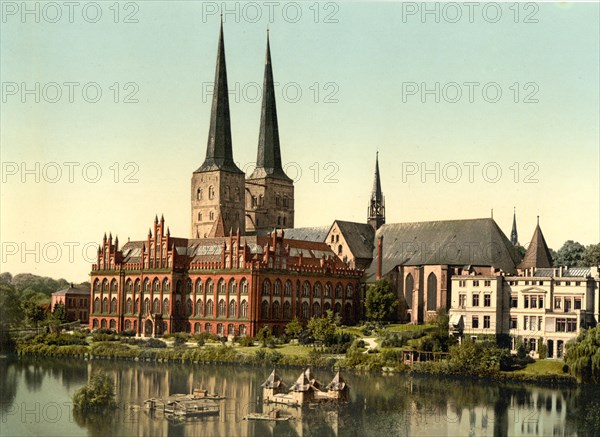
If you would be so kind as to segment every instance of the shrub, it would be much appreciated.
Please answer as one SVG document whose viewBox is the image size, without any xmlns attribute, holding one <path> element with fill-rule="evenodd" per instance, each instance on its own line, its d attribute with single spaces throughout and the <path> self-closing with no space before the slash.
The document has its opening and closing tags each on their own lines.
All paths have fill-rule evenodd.
<svg viewBox="0 0 600 437">
<path fill-rule="evenodd" d="M 238 344 L 243 347 L 249 347 L 254 346 L 254 339 L 251 337 L 242 337 L 238 339 Z"/>
<path fill-rule="evenodd" d="M 133 330 L 125 330 L 121 332 L 120 333 L 119 335 L 123 337 L 134 337 L 136 336 L 136 332 Z"/>
<path fill-rule="evenodd" d="M 107 375 L 96 371 L 91 377 L 89 383 L 85 386 L 79 389 L 74 395 L 73 399 L 75 409 L 82 411 L 104 410 L 116 407 L 114 383 Z"/>
<path fill-rule="evenodd" d="M 167 344 L 163 341 L 159 339 L 153 338 L 149 338 L 151 339 L 146 340 L 144 346 L 147 348 L 153 348 L 158 349 L 158 348 L 162 349 L 167 347 Z"/>
</svg>

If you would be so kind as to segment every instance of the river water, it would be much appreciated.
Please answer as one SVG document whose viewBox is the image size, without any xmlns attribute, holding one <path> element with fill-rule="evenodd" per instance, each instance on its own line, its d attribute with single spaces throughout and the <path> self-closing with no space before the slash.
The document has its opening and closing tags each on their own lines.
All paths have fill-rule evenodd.
<svg viewBox="0 0 600 437">
<path fill-rule="evenodd" d="M 502 384 L 420 376 L 359 374 L 353 373 L 343 374 L 350 387 L 350 403 L 337 407 L 290 409 L 283 412 L 293 416 L 295 420 L 275 422 L 243 420 L 248 413 L 265 411 L 271 407 L 263 406 L 261 384 L 271 372 L 271 368 L 212 365 L 178 365 L 174 364 L 43 359 L 9 357 L 0 359 L 0 435 L 7 436 L 241 436 L 353 436 L 455 435 L 498 436 L 600 435 L 600 389 L 596 387 L 574 387 L 552 388 L 521 384 Z M 153 397 L 163 397 L 176 393 L 190 393 L 193 388 L 203 388 L 227 397 L 220 404 L 219 415 L 174 421 L 159 414 L 152 414 L 142 408 L 144 400 Z M 95 370 L 103 370 L 116 381 L 118 408 L 111 413 L 81 417 L 73 413 L 71 399 L 74 392 L 87 383 L 88 377 Z M 285 368 L 277 371 L 288 385 L 294 382 L 302 370 Z M 315 378 L 326 384 L 334 376 L 333 372 L 315 368 Z"/>
</svg>

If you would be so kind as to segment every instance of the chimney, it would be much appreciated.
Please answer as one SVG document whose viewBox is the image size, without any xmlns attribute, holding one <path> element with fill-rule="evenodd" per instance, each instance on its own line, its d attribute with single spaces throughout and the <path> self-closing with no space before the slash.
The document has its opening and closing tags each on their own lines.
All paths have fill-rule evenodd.
<svg viewBox="0 0 600 437">
<path fill-rule="evenodd" d="M 377 262 L 377 272 L 376 279 L 379 280 L 381 279 L 382 259 L 382 251 L 383 237 L 382 235 L 378 237 Z"/>
</svg>

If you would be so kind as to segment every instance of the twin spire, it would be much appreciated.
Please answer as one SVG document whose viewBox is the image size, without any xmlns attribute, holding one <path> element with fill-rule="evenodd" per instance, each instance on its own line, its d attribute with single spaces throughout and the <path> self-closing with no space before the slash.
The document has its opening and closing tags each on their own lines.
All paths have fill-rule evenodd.
<svg viewBox="0 0 600 437">
<path fill-rule="evenodd" d="M 231 126 L 224 43 L 223 22 L 221 18 L 213 96 L 207 148 L 205 161 L 195 173 L 209 171 L 222 170 L 234 173 L 243 173 L 237 166 L 233 159 Z M 256 167 L 250 178 L 263 178 L 268 176 L 281 179 L 291 180 L 282 169 L 274 85 L 271 61 L 269 37 L 267 32 L 267 48 L 265 65 L 259 139 Z"/>
</svg>

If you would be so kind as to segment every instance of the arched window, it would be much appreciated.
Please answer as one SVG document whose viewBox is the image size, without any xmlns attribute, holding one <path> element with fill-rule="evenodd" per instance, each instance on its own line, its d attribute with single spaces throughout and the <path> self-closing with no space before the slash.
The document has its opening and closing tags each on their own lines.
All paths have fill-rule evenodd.
<svg viewBox="0 0 600 437">
<path fill-rule="evenodd" d="M 353 295 L 353 286 L 350 284 L 348 284 L 346 288 L 346 299 L 352 299 Z"/>
<path fill-rule="evenodd" d="M 309 306 L 308 302 L 303 302 L 301 306 L 301 308 L 302 318 L 305 320 L 309 319 Z"/>
<path fill-rule="evenodd" d="M 105 278 L 102 282 L 102 291 L 108 291 L 108 280 L 106 279 Z"/>
<path fill-rule="evenodd" d="M 222 323 L 218 323 L 217 326 L 217 335 L 219 336 L 223 336 L 224 334 L 224 325 Z"/>
<path fill-rule="evenodd" d="M 328 301 L 324 303 L 323 310 L 323 314 L 326 315 L 327 311 L 330 311 L 331 309 L 331 305 L 329 301 Z"/>
<path fill-rule="evenodd" d="M 201 220 L 203 219 L 202 212 L 198 212 L 197 216 L 197 220 L 199 221 L 203 221 Z"/>
<path fill-rule="evenodd" d="M 263 300 L 262 304 L 261 305 L 261 318 L 264 320 L 269 319 L 269 303 L 267 300 Z"/>
<path fill-rule="evenodd" d="M 160 283 L 157 277 L 153 280 L 152 287 L 152 291 L 155 292 L 159 292 L 160 290 Z"/>
<path fill-rule="evenodd" d="M 236 316 L 236 303 L 235 299 L 231 299 L 229 303 L 229 310 L 228 312 L 229 318 L 235 318 Z"/>
<path fill-rule="evenodd" d="M 218 303 L 218 316 L 220 317 L 224 317 L 226 313 L 226 304 L 224 299 L 220 299 Z"/>
<path fill-rule="evenodd" d="M 343 294 L 343 288 L 342 284 L 338 283 L 336 286 L 335 294 L 335 298 L 337 299 L 341 299 Z"/>
<path fill-rule="evenodd" d="M 181 280 L 177 280 L 176 284 L 175 291 L 177 294 L 181 294 L 182 293 L 182 289 L 183 285 Z"/>
<path fill-rule="evenodd" d="M 195 323 L 194 326 L 194 333 L 200 333 L 201 331 L 201 324 L 199 323 Z"/>
<path fill-rule="evenodd" d="M 193 290 L 193 284 L 192 280 L 188 278 L 186 282 L 186 292 L 187 294 L 191 294 Z"/>
<path fill-rule="evenodd" d="M 96 329 L 97 329 L 99 325 L 98 324 L 98 319 L 94 319 L 93 322 L 93 328 Z"/>
<path fill-rule="evenodd" d="M 269 280 L 267 279 L 266 278 L 263 282 L 263 289 L 262 294 L 263 296 L 267 296 L 270 295 L 271 289 L 271 285 Z"/>
<path fill-rule="evenodd" d="M 133 306 L 133 302 L 131 298 L 128 298 L 126 301 L 126 310 L 125 312 L 130 314 L 131 312 L 132 314 Z"/>
<path fill-rule="evenodd" d="M 313 317 L 321 317 L 321 307 L 319 303 L 318 302 L 314 302 L 313 305 Z"/>
<path fill-rule="evenodd" d="M 205 326 L 205 332 L 211 334 L 212 332 L 212 327 L 210 323 L 206 323 Z"/>
<path fill-rule="evenodd" d="M 99 289 L 100 283 L 98 279 L 96 279 L 93 284 L 93 291 L 99 291 Z"/>
<path fill-rule="evenodd" d="M 316 298 L 321 298 L 321 284 L 318 282 L 317 282 L 314 287 L 314 292 L 313 297 Z"/>
<path fill-rule="evenodd" d="M 209 299 L 206 303 L 206 314 L 205 312 L 206 317 L 214 317 L 214 304 L 212 299 Z"/>
<path fill-rule="evenodd" d="M 231 279 L 229 283 L 229 292 L 230 296 L 236 295 L 237 291 L 237 284 L 235 280 L 233 279 Z"/>
<path fill-rule="evenodd" d="M 203 192 L 202 188 L 198 188 L 197 191 L 197 200 L 202 200 L 203 196 Z"/>
<path fill-rule="evenodd" d="M 210 279 L 209 278 L 206 282 L 206 293 L 212 295 L 214 292 L 214 282 Z"/>
<path fill-rule="evenodd" d="M 101 327 L 102 329 L 106 329 L 107 328 L 107 324 L 106 319 L 102 319 L 101 323 Z"/>
<path fill-rule="evenodd" d="M 435 311 L 437 308 L 437 277 L 433 272 L 428 275 L 427 284 L 427 311 Z"/>
<path fill-rule="evenodd" d="M 138 298 L 136 298 L 134 303 L 134 307 L 133 311 L 136 315 L 139 311 L 139 305 L 140 299 Z"/>
<path fill-rule="evenodd" d="M 170 283 L 168 279 L 166 278 L 165 278 L 162 283 L 162 288 L 163 292 L 169 292 L 170 290 Z"/>
<path fill-rule="evenodd" d="M 149 314 L 150 312 L 150 302 L 149 298 L 146 298 L 144 301 L 144 309 L 143 307 L 144 314 Z"/>
<path fill-rule="evenodd" d="M 226 286 L 225 281 L 224 279 L 220 279 L 218 282 L 218 294 L 225 294 L 226 292 Z"/>
<path fill-rule="evenodd" d="M 225 200 L 229 200 L 230 194 L 230 188 L 227 184 L 224 188 L 224 196 Z"/>
<path fill-rule="evenodd" d="M 247 295 L 248 293 L 248 283 L 246 279 L 244 278 L 243 278 L 240 283 L 240 291 L 242 295 Z"/>
<path fill-rule="evenodd" d="M 292 282 L 289 280 L 285 282 L 284 295 L 287 296 L 292 296 L 293 286 Z"/>
<path fill-rule="evenodd" d="M 188 298 L 186 301 L 186 316 L 188 317 L 192 315 L 193 314 L 192 301 L 192 300 Z"/>
<path fill-rule="evenodd" d="M 303 283 L 302 296 L 305 297 L 310 297 L 310 285 L 308 281 L 306 281 Z"/>
<path fill-rule="evenodd" d="M 274 296 L 281 296 L 282 283 L 281 282 L 278 278 L 275 282 L 274 289 Z"/>
<path fill-rule="evenodd" d="M 283 306 L 283 318 L 286 320 L 291 320 L 292 318 L 291 310 L 291 306 L 290 302 L 286 301 Z"/>
<path fill-rule="evenodd" d="M 140 291 L 140 280 L 138 279 L 137 278 L 134 284 L 134 292 L 136 292 L 136 293 Z"/>
<path fill-rule="evenodd" d="M 230 335 L 235 335 L 235 326 L 233 324 L 229 324 L 227 328 L 227 334 Z"/>
<path fill-rule="evenodd" d="M 125 323 L 125 330 L 131 330 L 131 322 L 130 320 L 126 320 Z"/>
<path fill-rule="evenodd" d="M 214 213 L 215 212 L 211 211 L 209 213 L 209 220 L 213 221 L 214 219 Z"/>
<path fill-rule="evenodd" d="M 116 328 L 116 322 L 113 318 L 113 320 L 110 320 L 110 325 L 109 325 L 111 330 L 115 330 Z"/>
<path fill-rule="evenodd" d="M 277 301 L 275 301 L 272 306 L 272 318 L 275 319 L 279 319 L 280 317 L 280 303 Z"/>
<path fill-rule="evenodd" d="M 196 302 L 196 316 L 203 316 L 203 303 L 201 299 L 197 299 Z"/>
<path fill-rule="evenodd" d="M 144 281 L 143 291 L 146 292 L 150 292 L 150 281 L 147 277 Z"/>
<path fill-rule="evenodd" d="M 111 282 L 110 287 L 110 291 L 112 292 L 116 292 L 118 287 L 117 281 L 114 278 Z"/>
<path fill-rule="evenodd" d="M 240 317 L 243 318 L 247 318 L 248 316 L 248 304 L 246 300 L 242 300 L 240 306 Z"/>
<path fill-rule="evenodd" d="M 97 296 L 94 301 L 94 313 L 100 313 L 100 308 L 101 310 L 100 304 L 100 300 Z"/>
<path fill-rule="evenodd" d="M 336 302 L 334 306 L 334 314 L 339 315 L 341 312 L 341 304 L 340 302 Z"/>
<path fill-rule="evenodd" d="M 131 292 L 133 289 L 133 284 L 131 280 L 129 278 L 126 282 L 125 287 L 126 292 Z"/>
<path fill-rule="evenodd" d="M 413 308 L 412 307 L 413 295 L 414 284 L 414 280 L 412 274 L 409 273 L 406 278 L 405 283 L 405 297 L 408 308 L 409 309 Z"/>
<path fill-rule="evenodd" d="M 195 287 L 196 293 L 197 295 L 202 294 L 202 283 L 201 279 L 197 279 L 195 283 Z"/>
<path fill-rule="evenodd" d="M 167 298 L 166 297 L 163 301 L 163 305 L 162 310 L 163 315 L 168 315 L 169 313 L 169 299 Z"/>
<path fill-rule="evenodd" d="M 104 297 L 102 304 L 102 312 L 104 313 L 108 313 L 109 310 L 108 305 L 109 305 L 108 298 L 106 297 Z"/>
<path fill-rule="evenodd" d="M 155 314 L 160 314 L 160 302 L 158 298 L 155 298 L 153 302 L 152 312 Z"/>
<path fill-rule="evenodd" d="M 213 199 L 215 195 L 215 191 L 214 186 L 210 185 L 208 189 L 208 196 L 211 201 Z"/>
</svg>

